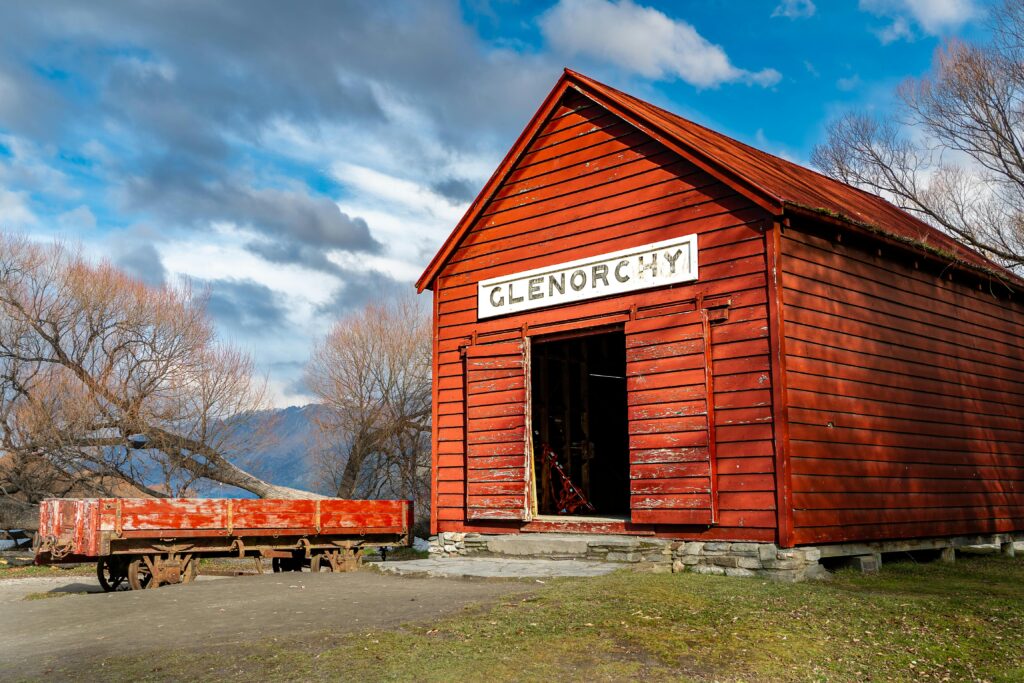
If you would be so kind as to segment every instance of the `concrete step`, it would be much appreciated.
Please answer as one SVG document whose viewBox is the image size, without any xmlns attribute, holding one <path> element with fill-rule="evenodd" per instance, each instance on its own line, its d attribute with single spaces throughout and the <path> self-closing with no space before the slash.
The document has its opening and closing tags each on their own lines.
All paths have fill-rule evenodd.
<svg viewBox="0 0 1024 683">
<path fill-rule="evenodd" d="M 516 558 L 573 559 L 607 562 L 671 564 L 671 543 L 665 540 L 648 537 L 608 535 L 600 534 L 566 534 L 554 533 L 491 535 L 467 534 L 457 541 L 463 545 L 466 554 Z"/>
<path fill-rule="evenodd" d="M 482 557 L 433 558 L 405 561 L 391 561 L 375 564 L 377 571 L 405 576 L 419 576 L 453 578 L 512 579 L 537 579 L 561 577 L 580 577 L 597 576 L 621 569 L 622 564 L 582 560 L 526 559 L 516 559 L 504 557 Z"/>
</svg>

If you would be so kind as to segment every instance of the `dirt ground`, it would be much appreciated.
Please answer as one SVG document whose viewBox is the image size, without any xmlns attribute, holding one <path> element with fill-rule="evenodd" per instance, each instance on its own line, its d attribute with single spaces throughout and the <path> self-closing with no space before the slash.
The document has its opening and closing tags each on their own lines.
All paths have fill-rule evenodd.
<svg viewBox="0 0 1024 683">
<path fill-rule="evenodd" d="M 85 577 L 8 579 L 0 582 L 0 668 L 3 680 L 74 680 L 77 664 L 89 668 L 105 656 L 180 648 L 184 656 L 190 648 L 225 646 L 268 637 L 299 637 L 311 632 L 345 633 L 437 619 L 471 604 L 486 604 L 507 595 L 529 592 L 536 584 L 517 582 L 462 581 L 447 579 L 394 577 L 367 570 L 344 574 L 282 574 L 210 579 L 186 586 L 167 586 L 151 591 L 99 593 L 95 580 Z M 39 593 L 68 592 L 73 594 L 41 600 Z"/>
</svg>

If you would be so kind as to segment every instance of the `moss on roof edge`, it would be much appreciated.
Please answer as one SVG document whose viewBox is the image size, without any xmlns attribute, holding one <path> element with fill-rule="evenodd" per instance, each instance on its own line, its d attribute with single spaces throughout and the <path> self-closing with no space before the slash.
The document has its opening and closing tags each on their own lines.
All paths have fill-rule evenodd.
<svg viewBox="0 0 1024 683">
<path fill-rule="evenodd" d="M 1002 283 L 1016 292 L 1024 289 L 1024 281 L 1008 270 L 994 268 L 971 262 L 958 257 L 955 253 L 930 244 L 924 240 L 916 239 L 889 231 L 879 225 L 859 220 L 828 208 L 811 206 L 791 201 L 783 200 L 784 205 L 801 209 L 809 213 L 827 216 L 844 222 L 899 243 L 904 244 L 945 260 L 951 264 L 982 273 Z"/>
</svg>

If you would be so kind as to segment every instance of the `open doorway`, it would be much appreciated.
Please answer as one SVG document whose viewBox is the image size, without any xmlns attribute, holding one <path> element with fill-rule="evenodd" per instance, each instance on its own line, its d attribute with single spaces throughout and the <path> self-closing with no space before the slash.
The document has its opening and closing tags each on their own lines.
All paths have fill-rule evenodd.
<svg viewBox="0 0 1024 683">
<path fill-rule="evenodd" d="M 534 340 L 531 349 L 532 422 L 537 509 L 539 515 L 627 517 L 629 513 L 629 463 L 625 359 L 625 335 L 621 330 L 604 333 L 550 340 Z"/>
</svg>

